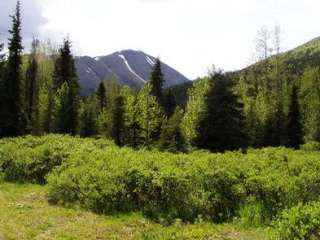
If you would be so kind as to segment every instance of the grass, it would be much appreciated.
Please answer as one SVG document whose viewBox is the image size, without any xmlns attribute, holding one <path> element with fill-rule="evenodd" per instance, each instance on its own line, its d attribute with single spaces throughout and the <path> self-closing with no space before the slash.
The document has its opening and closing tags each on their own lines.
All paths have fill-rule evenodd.
<svg viewBox="0 0 320 240">
<path fill-rule="evenodd" d="M 40 240 L 59 239 L 68 240 L 75 239 L 79 240 L 84 239 L 157 239 L 179 239 L 236 240 L 260 240 L 267 239 L 267 229 L 259 229 L 245 230 L 238 226 L 229 224 L 217 225 L 206 223 L 201 223 L 190 225 L 186 225 L 179 222 L 171 226 L 166 227 L 149 221 L 138 214 L 134 214 L 114 216 L 102 216 L 91 213 L 78 208 L 69 208 L 51 205 L 47 202 L 47 188 L 44 186 L 25 184 L 21 184 L 0 182 L 0 240 L 24 240 L 35 239 Z"/>
</svg>

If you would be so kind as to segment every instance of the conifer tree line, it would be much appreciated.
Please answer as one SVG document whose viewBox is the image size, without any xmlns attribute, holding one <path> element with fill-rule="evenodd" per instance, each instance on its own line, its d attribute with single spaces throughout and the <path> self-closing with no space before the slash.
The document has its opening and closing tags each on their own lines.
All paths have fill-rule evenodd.
<svg viewBox="0 0 320 240">
<path fill-rule="evenodd" d="M 79 95 L 80 89 L 76 72 L 71 41 L 66 38 L 60 47 L 56 48 L 49 42 L 44 42 L 34 39 L 29 54 L 23 52 L 21 32 L 22 24 L 20 4 L 19 1 L 12 19 L 7 55 L 0 55 L 0 137 L 18 136 L 26 134 L 41 135 L 51 133 L 78 135 L 82 137 L 98 137 L 112 139 L 118 146 L 157 148 L 165 151 L 180 152 L 196 149 L 206 149 L 212 151 L 220 151 L 244 149 L 248 147 L 283 146 L 298 148 L 305 141 L 320 141 L 320 93 L 318 81 L 320 71 L 306 70 L 304 74 L 304 82 L 297 79 L 288 79 L 285 68 L 279 58 L 268 62 L 268 52 L 263 53 L 263 72 L 258 74 L 254 66 L 239 78 L 230 73 L 214 71 L 206 78 L 195 82 L 188 93 L 188 101 L 183 109 L 177 105 L 174 92 L 170 89 L 164 89 L 165 78 L 161 68 L 161 62 L 158 58 L 153 67 L 149 81 L 140 91 L 135 91 L 125 86 L 121 86 L 114 80 L 107 80 L 100 83 L 94 95 L 85 97 Z M 0 44 L 0 54 L 4 49 L 4 45 Z M 261 40 L 262 49 L 268 49 Z M 305 96 L 302 101 L 300 95 Z M 318 100 L 313 96 L 319 96 Z"/>
</svg>

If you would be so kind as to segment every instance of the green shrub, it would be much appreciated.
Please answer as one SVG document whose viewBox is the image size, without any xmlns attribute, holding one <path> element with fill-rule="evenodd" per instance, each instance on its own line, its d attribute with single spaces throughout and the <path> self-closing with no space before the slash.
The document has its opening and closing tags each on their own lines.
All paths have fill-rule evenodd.
<svg viewBox="0 0 320 240">
<path fill-rule="evenodd" d="M 320 160 L 318 152 L 280 148 L 267 148 L 259 150 L 250 150 L 245 154 L 238 152 L 229 152 L 222 154 L 213 154 L 204 151 L 200 151 L 188 154 L 174 154 L 143 150 L 137 151 L 127 148 L 119 148 L 106 140 L 84 139 L 58 135 L 50 135 L 42 137 L 26 137 L 0 140 L 0 175 L 4 180 L 43 183 L 48 182 L 50 202 L 65 204 L 79 204 L 83 207 L 99 213 L 110 214 L 121 212 L 141 211 L 150 218 L 165 224 L 173 223 L 178 219 L 187 222 L 193 222 L 199 219 L 221 222 L 230 221 L 234 218 L 240 219 L 244 225 L 257 225 L 268 223 L 276 218 L 284 209 L 294 207 L 300 202 L 305 204 L 315 201 L 320 201 Z"/>
<path fill-rule="evenodd" d="M 73 152 L 77 150 L 80 145 L 92 143 L 97 147 L 105 147 L 101 141 L 89 140 L 60 135 L 48 135 L 43 137 L 24 136 L 26 137 L 4 139 L 0 141 L 0 171 L 2 174 L 4 179 L 10 181 L 24 181 L 43 184 L 47 181 L 45 179 L 52 169 L 62 164 L 63 161 Z M 108 142 L 110 146 L 110 142 Z"/>
<path fill-rule="evenodd" d="M 311 203 L 307 205 L 298 204 L 298 205 L 288 210 L 286 210 L 281 214 L 280 219 L 276 223 L 276 234 L 273 238 L 280 240 L 304 240 L 319 239 L 320 235 L 320 202 L 315 203 Z"/>
<path fill-rule="evenodd" d="M 305 151 L 320 151 L 320 142 L 313 141 L 309 141 L 311 142 L 308 142 L 301 146 L 301 149 Z"/>
</svg>

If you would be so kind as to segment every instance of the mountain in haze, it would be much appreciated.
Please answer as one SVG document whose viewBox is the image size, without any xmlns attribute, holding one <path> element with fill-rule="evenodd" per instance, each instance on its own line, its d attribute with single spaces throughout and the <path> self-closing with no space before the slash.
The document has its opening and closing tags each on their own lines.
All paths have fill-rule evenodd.
<svg viewBox="0 0 320 240">
<path fill-rule="evenodd" d="M 156 60 L 157 59 L 141 51 L 127 50 L 124 51 L 116 52 L 110 55 L 97 57 L 94 58 L 86 56 L 80 57 L 76 57 L 75 62 L 81 88 L 81 93 L 84 95 L 88 95 L 95 91 L 99 83 L 104 80 L 117 79 L 121 85 L 126 85 L 134 89 L 140 89 L 149 80 L 152 68 Z M 166 64 L 162 62 L 162 70 L 166 81 L 164 87 L 168 87 L 185 83 L 191 81 L 174 69 Z"/>
</svg>

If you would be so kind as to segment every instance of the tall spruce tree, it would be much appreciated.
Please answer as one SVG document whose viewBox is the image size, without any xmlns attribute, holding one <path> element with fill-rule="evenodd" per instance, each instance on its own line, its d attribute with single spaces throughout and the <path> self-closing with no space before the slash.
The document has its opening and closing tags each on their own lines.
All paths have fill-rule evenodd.
<svg viewBox="0 0 320 240">
<path fill-rule="evenodd" d="M 164 81 L 164 76 L 161 69 L 161 62 L 159 58 L 157 58 L 152 70 L 151 75 L 150 83 L 151 89 L 151 94 L 156 97 L 156 99 L 160 105 L 161 106 L 163 106 L 163 87 L 165 80 Z"/>
<path fill-rule="evenodd" d="M 2 76 L 3 78 L 4 64 L 5 63 L 4 58 L 5 54 L 3 53 L 4 47 L 4 43 L 1 43 L 0 41 L 0 81 L 4 80 L 3 79 Z"/>
<path fill-rule="evenodd" d="M 98 131 L 97 124 L 97 114 L 96 110 L 97 104 L 95 98 L 90 97 L 83 100 L 81 104 L 81 115 L 80 113 L 81 118 L 80 131 L 80 136 L 83 137 L 90 137 L 96 135 Z"/>
<path fill-rule="evenodd" d="M 3 133 L 2 133 L 4 125 L 4 122 L 3 122 L 5 118 L 4 112 L 5 96 L 4 79 L 4 73 L 5 69 L 4 67 L 5 63 L 4 59 L 4 55 L 2 52 L 4 48 L 4 44 L 2 43 L 0 43 L 0 137 L 1 137 Z"/>
<path fill-rule="evenodd" d="M 271 146 L 275 147 L 282 146 L 286 144 L 286 130 L 285 126 L 286 118 L 285 114 L 283 110 L 283 106 L 278 100 L 273 110 L 269 114 L 265 124 L 264 135 L 263 145 L 266 146 Z"/>
<path fill-rule="evenodd" d="M 111 120 L 110 135 L 111 137 L 114 141 L 116 145 L 121 146 L 124 144 L 125 132 L 125 125 L 124 100 L 122 96 L 118 96 L 116 97 L 115 97 L 112 104 L 111 115 Z"/>
<path fill-rule="evenodd" d="M 176 99 L 174 95 L 172 90 L 170 89 L 165 93 L 164 97 L 164 101 L 163 103 L 164 111 L 167 117 L 170 118 L 173 114 L 175 111 L 177 104 Z"/>
<path fill-rule="evenodd" d="M 303 128 L 301 120 L 302 120 L 300 109 L 300 107 L 298 97 L 298 88 L 295 86 L 293 86 L 292 91 L 289 108 L 288 118 L 287 129 L 288 142 L 288 146 L 293 148 L 298 149 L 303 142 Z"/>
<path fill-rule="evenodd" d="M 23 88 L 21 72 L 22 62 L 22 52 L 23 50 L 21 32 L 21 18 L 20 1 L 18 1 L 15 10 L 15 14 L 11 16 L 12 22 L 12 27 L 9 31 L 10 35 L 8 46 L 9 52 L 7 63 L 6 74 L 3 85 L 5 92 L 3 99 L 3 103 L 4 107 L 3 112 L 3 128 L 2 134 L 6 136 L 17 136 L 23 134 L 25 130 L 26 121 L 24 113 L 23 100 L 22 101 L 23 92 Z"/>
<path fill-rule="evenodd" d="M 26 106 L 26 111 L 28 123 L 28 129 L 29 133 L 36 133 L 37 129 L 36 123 L 38 116 L 38 110 L 37 106 L 38 102 L 38 68 L 37 51 L 39 43 L 38 39 L 34 39 L 32 43 L 32 50 L 29 59 L 29 61 L 26 73 L 26 82 L 25 86 L 26 94 L 25 92 Z"/>
<path fill-rule="evenodd" d="M 198 135 L 195 141 L 197 147 L 203 149 L 207 149 L 211 151 L 218 151 L 235 150 L 246 146 L 246 139 L 244 131 L 245 125 L 243 115 L 243 106 L 239 101 L 238 97 L 233 93 L 232 88 L 233 84 L 229 77 L 221 73 L 212 74 L 210 81 L 210 87 L 205 100 L 205 110 L 203 114 L 199 116 L 200 118 L 200 122 L 198 126 Z"/>
<path fill-rule="evenodd" d="M 55 91 L 56 91 L 63 87 L 63 91 L 67 88 L 68 92 L 66 97 L 65 94 L 62 94 L 61 105 L 62 103 L 63 108 L 59 110 L 61 112 L 57 115 L 63 119 L 57 121 L 64 122 L 59 128 L 59 133 L 65 133 L 74 135 L 77 134 L 79 121 L 78 111 L 79 109 L 79 87 L 74 60 L 73 56 L 71 52 L 71 42 L 68 40 L 64 40 L 63 46 L 59 50 L 59 55 L 55 62 L 55 67 L 53 77 L 53 83 Z"/>
<path fill-rule="evenodd" d="M 98 102 L 99 112 L 101 112 L 106 108 L 107 104 L 106 88 L 104 83 L 102 80 L 99 85 L 97 89 L 96 94 Z"/>
</svg>

